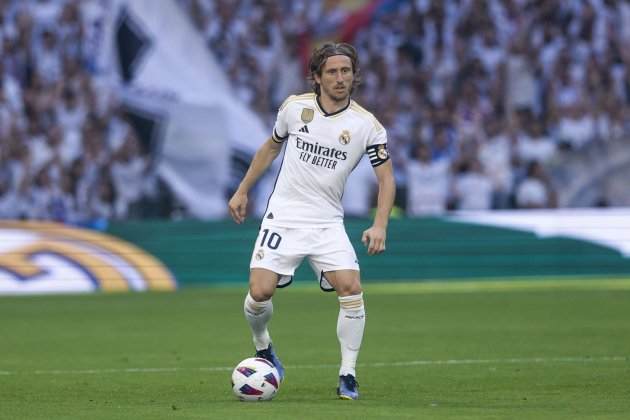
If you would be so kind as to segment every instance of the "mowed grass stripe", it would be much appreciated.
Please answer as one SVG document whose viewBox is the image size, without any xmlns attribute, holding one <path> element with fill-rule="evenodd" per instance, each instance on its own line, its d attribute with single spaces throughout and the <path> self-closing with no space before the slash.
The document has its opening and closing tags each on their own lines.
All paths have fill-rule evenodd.
<svg viewBox="0 0 630 420">
<path fill-rule="evenodd" d="M 495 364 L 507 364 L 582 363 L 630 362 L 630 356 L 576 357 L 547 357 L 525 358 L 485 359 L 457 359 L 435 360 L 422 360 L 391 362 L 357 363 L 357 367 L 374 368 L 382 368 L 442 365 L 472 365 Z M 87 375 L 141 373 L 174 373 L 186 371 L 217 372 L 231 371 L 233 367 L 222 366 L 224 367 L 174 367 L 140 368 L 111 369 L 43 370 L 15 372 L 7 371 L 0 371 L 0 375 Z M 287 365 L 286 368 L 299 370 L 304 369 L 318 369 L 337 368 L 338 364 L 311 364 L 307 365 Z"/>
<path fill-rule="evenodd" d="M 363 289 L 368 293 L 388 295 L 389 294 L 419 294 L 442 293 L 470 293 L 552 291 L 556 290 L 579 291 L 630 291 L 630 277 L 600 277 L 588 276 L 580 277 L 572 276 L 567 278 L 557 277 L 548 278 L 516 277 L 498 279 L 452 280 L 437 280 L 433 279 L 423 280 L 416 279 L 398 280 L 377 280 L 363 281 Z M 285 289 L 281 289 L 280 293 L 323 293 L 316 283 L 310 279 L 299 279 Z M 242 284 L 238 285 L 231 283 L 213 283 L 209 289 L 216 289 L 246 291 L 248 286 Z M 200 287 L 186 287 L 180 290 L 191 291 Z"/>
</svg>

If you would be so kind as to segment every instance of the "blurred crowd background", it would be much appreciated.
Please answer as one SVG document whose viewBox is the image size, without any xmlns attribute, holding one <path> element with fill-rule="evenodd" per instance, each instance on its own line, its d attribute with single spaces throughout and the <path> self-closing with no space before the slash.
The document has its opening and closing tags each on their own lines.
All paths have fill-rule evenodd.
<svg viewBox="0 0 630 420">
<path fill-rule="evenodd" d="M 14 0 L 0 0 L 0 218 L 62 221 L 69 223 L 97 223 L 102 220 L 127 218 L 133 215 L 131 209 L 145 197 L 156 193 L 157 182 L 150 170 L 149 157 L 141 153 L 136 134 L 120 111 L 114 90 L 99 72 L 96 63 L 98 54 L 97 41 L 107 6 L 104 1 Z"/>
<path fill-rule="evenodd" d="M 453 210 L 548 208 L 569 205 L 559 198 L 560 191 L 626 146 L 630 135 L 630 2 L 605 0 L 563 1 L 496 0 L 320 1 L 292 0 L 177 0 L 229 78 L 234 94 L 259 115 L 271 132 L 277 109 L 288 95 L 310 91 L 305 75 L 308 57 L 315 46 L 327 40 L 348 41 L 358 48 L 362 83 L 353 98 L 376 116 L 387 129 L 398 185 L 397 206 L 409 216 L 440 214 Z M 0 218 L 54 220 L 80 224 L 102 220 L 153 217 L 157 203 L 165 210 L 157 215 L 178 218 L 187 213 L 173 196 L 164 205 L 164 187 L 152 168 L 152 157 L 143 150 L 120 105 L 115 90 L 98 68 L 98 39 L 109 0 L 0 0 Z M 348 215 L 367 215 L 374 204 L 374 176 L 362 176 L 352 187 L 364 200 L 356 200 Z M 590 206 L 630 205 L 626 190 L 612 187 L 592 196 Z"/>
</svg>

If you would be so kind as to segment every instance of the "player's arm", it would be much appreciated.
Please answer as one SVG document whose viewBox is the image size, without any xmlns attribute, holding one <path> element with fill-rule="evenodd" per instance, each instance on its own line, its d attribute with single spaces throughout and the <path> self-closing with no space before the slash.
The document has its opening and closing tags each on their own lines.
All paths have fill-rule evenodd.
<svg viewBox="0 0 630 420">
<path fill-rule="evenodd" d="M 270 137 L 257 151 L 248 169 L 237 190 L 229 201 L 228 205 L 230 213 L 235 222 L 239 224 L 244 221 L 247 213 L 248 194 L 250 190 L 269 167 L 281 151 L 283 143 L 277 141 Z"/>
<path fill-rule="evenodd" d="M 362 233 L 362 242 L 369 248 L 367 249 L 369 256 L 383 252 L 385 249 L 386 231 L 395 196 L 395 181 L 391 159 L 388 160 L 382 164 L 375 167 L 374 168 L 378 183 L 378 190 L 377 207 L 373 225 Z"/>
</svg>

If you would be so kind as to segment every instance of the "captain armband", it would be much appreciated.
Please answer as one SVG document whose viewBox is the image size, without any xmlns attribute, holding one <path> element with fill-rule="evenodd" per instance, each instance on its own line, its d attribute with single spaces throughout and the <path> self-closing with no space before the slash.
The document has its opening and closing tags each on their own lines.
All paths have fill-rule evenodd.
<svg viewBox="0 0 630 420">
<path fill-rule="evenodd" d="M 387 161 L 390 157 L 387 148 L 387 143 L 382 143 L 384 144 L 379 144 L 368 146 L 366 150 L 372 166 L 375 167 L 379 166 Z"/>
<path fill-rule="evenodd" d="M 272 136 L 272 140 L 277 143 L 282 143 L 287 140 L 287 139 L 289 136 L 288 132 L 287 135 L 283 137 L 279 135 L 278 134 L 274 128 Z"/>
</svg>

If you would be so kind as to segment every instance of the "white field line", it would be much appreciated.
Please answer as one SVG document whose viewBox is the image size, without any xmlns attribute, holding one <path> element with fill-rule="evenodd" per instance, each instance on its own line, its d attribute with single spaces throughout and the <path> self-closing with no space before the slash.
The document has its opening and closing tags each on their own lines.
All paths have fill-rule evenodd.
<svg viewBox="0 0 630 420">
<path fill-rule="evenodd" d="M 490 359 L 458 359 L 436 360 L 418 360 L 412 361 L 390 362 L 358 363 L 358 367 L 377 368 L 386 367 L 423 366 L 456 365 L 531 364 L 556 363 L 575 363 L 616 362 L 630 362 L 630 356 L 604 356 L 600 357 L 550 357 Z M 12 371 L 0 370 L 0 376 L 19 375 L 92 375 L 126 373 L 171 373 L 188 371 L 213 372 L 230 372 L 234 367 L 200 367 L 194 368 L 176 367 L 164 368 L 134 368 L 112 369 L 78 369 L 56 370 Z M 339 366 L 334 364 L 312 364 L 310 365 L 287 365 L 287 369 L 315 369 L 334 368 Z"/>
</svg>

